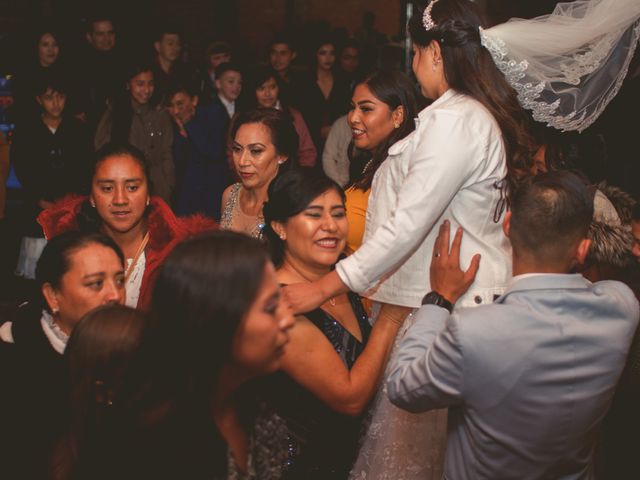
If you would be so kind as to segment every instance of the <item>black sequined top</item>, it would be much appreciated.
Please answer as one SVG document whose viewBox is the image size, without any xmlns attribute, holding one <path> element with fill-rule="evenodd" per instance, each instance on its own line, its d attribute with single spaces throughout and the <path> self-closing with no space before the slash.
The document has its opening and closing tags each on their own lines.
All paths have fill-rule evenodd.
<svg viewBox="0 0 640 480">
<path fill-rule="evenodd" d="M 307 480 L 322 479 L 346 479 L 356 456 L 362 418 L 343 415 L 329 408 L 311 393 L 281 371 L 266 380 L 265 391 L 266 399 L 276 415 L 284 419 L 288 428 L 289 455 L 284 470 L 283 479 L 303 479 Z M 362 343 L 329 314 L 323 310 L 317 309 L 304 315 L 325 335 L 347 367 L 351 369 L 358 357 L 362 352 L 372 329 L 358 295 L 349 292 L 348 297 L 360 328 L 363 339 Z"/>
</svg>

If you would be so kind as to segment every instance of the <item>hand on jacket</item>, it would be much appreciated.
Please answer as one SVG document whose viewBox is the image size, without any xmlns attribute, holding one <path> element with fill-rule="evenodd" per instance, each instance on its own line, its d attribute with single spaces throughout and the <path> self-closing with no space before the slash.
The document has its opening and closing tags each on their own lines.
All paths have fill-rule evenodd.
<svg viewBox="0 0 640 480">
<path fill-rule="evenodd" d="M 476 254 L 472 259 L 468 270 L 464 271 L 460 268 L 460 249 L 463 233 L 462 227 L 458 227 L 449 252 L 450 226 L 449 220 L 445 220 L 440 227 L 434 246 L 430 270 L 430 279 L 431 289 L 437 292 L 453 304 L 465 293 L 473 282 L 479 268 L 480 254 Z"/>
</svg>

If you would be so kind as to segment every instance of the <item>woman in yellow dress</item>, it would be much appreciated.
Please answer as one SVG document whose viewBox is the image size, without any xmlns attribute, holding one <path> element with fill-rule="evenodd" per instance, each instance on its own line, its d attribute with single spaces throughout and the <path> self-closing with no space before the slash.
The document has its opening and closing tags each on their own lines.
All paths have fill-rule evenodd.
<svg viewBox="0 0 640 480">
<path fill-rule="evenodd" d="M 368 198 L 375 173 L 386 158 L 389 147 L 409 134 L 415 129 L 415 118 L 421 109 L 423 100 L 414 85 L 406 75 L 400 72 L 376 72 L 366 78 L 355 88 L 348 117 L 349 124 L 352 130 L 353 140 L 350 146 L 351 170 L 351 182 L 346 191 L 346 209 L 349 226 L 349 231 L 345 253 L 350 254 L 356 251 L 362 242 Z"/>
</svg>

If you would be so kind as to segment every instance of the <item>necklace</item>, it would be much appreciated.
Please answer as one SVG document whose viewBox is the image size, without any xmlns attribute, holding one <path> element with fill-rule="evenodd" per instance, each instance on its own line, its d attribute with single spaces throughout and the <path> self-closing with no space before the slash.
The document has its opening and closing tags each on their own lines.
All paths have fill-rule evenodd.
<svg viewBox="0 0 640 480">
<path fill-rule="evenodd" d="M 289 264 L 285 268 L 290 271 L 295 273 L 295 274 L 306 282 L 308 283 L 312 283 L 312 281 L 307 278 L 300 272 L 294 267 Z M 336 305 L 336 300 L 334 296 L 328 298 L 328 303 L 333 307 L 337 306 Z"/>
<path fill-rule="evenodd" d="M 125 274 L 124 282 L 126 283 L 131 275 L 136 264 L 140 256 L 144 250 L 149 240 L 149 232 L 147 231 L 140 244 L 133 258 L 131 264 L 127 268 Z"/>
</svg>

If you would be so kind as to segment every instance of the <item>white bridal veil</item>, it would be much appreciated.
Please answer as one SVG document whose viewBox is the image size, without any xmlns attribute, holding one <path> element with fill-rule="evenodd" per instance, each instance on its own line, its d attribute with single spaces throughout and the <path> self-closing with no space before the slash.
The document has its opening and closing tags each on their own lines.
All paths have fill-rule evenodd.
<svg viewBox="0 0 640 480">
<path fill-rule="evenodd" d="M 519 100 L 523 107 L 532 111 L 534 119 L 561 130 L 584 130 L 594 122 L 609 102 L 618 92 L 628 69 L 640 36 L 640 0 L 578 0 L 570 3 L 559 3 L 553 13 L 532 19 L 512 19 L 505 23 L 481 31 L 482 44 L 489 50 L 496 64 L 517 92 Z"/>
</svg>

